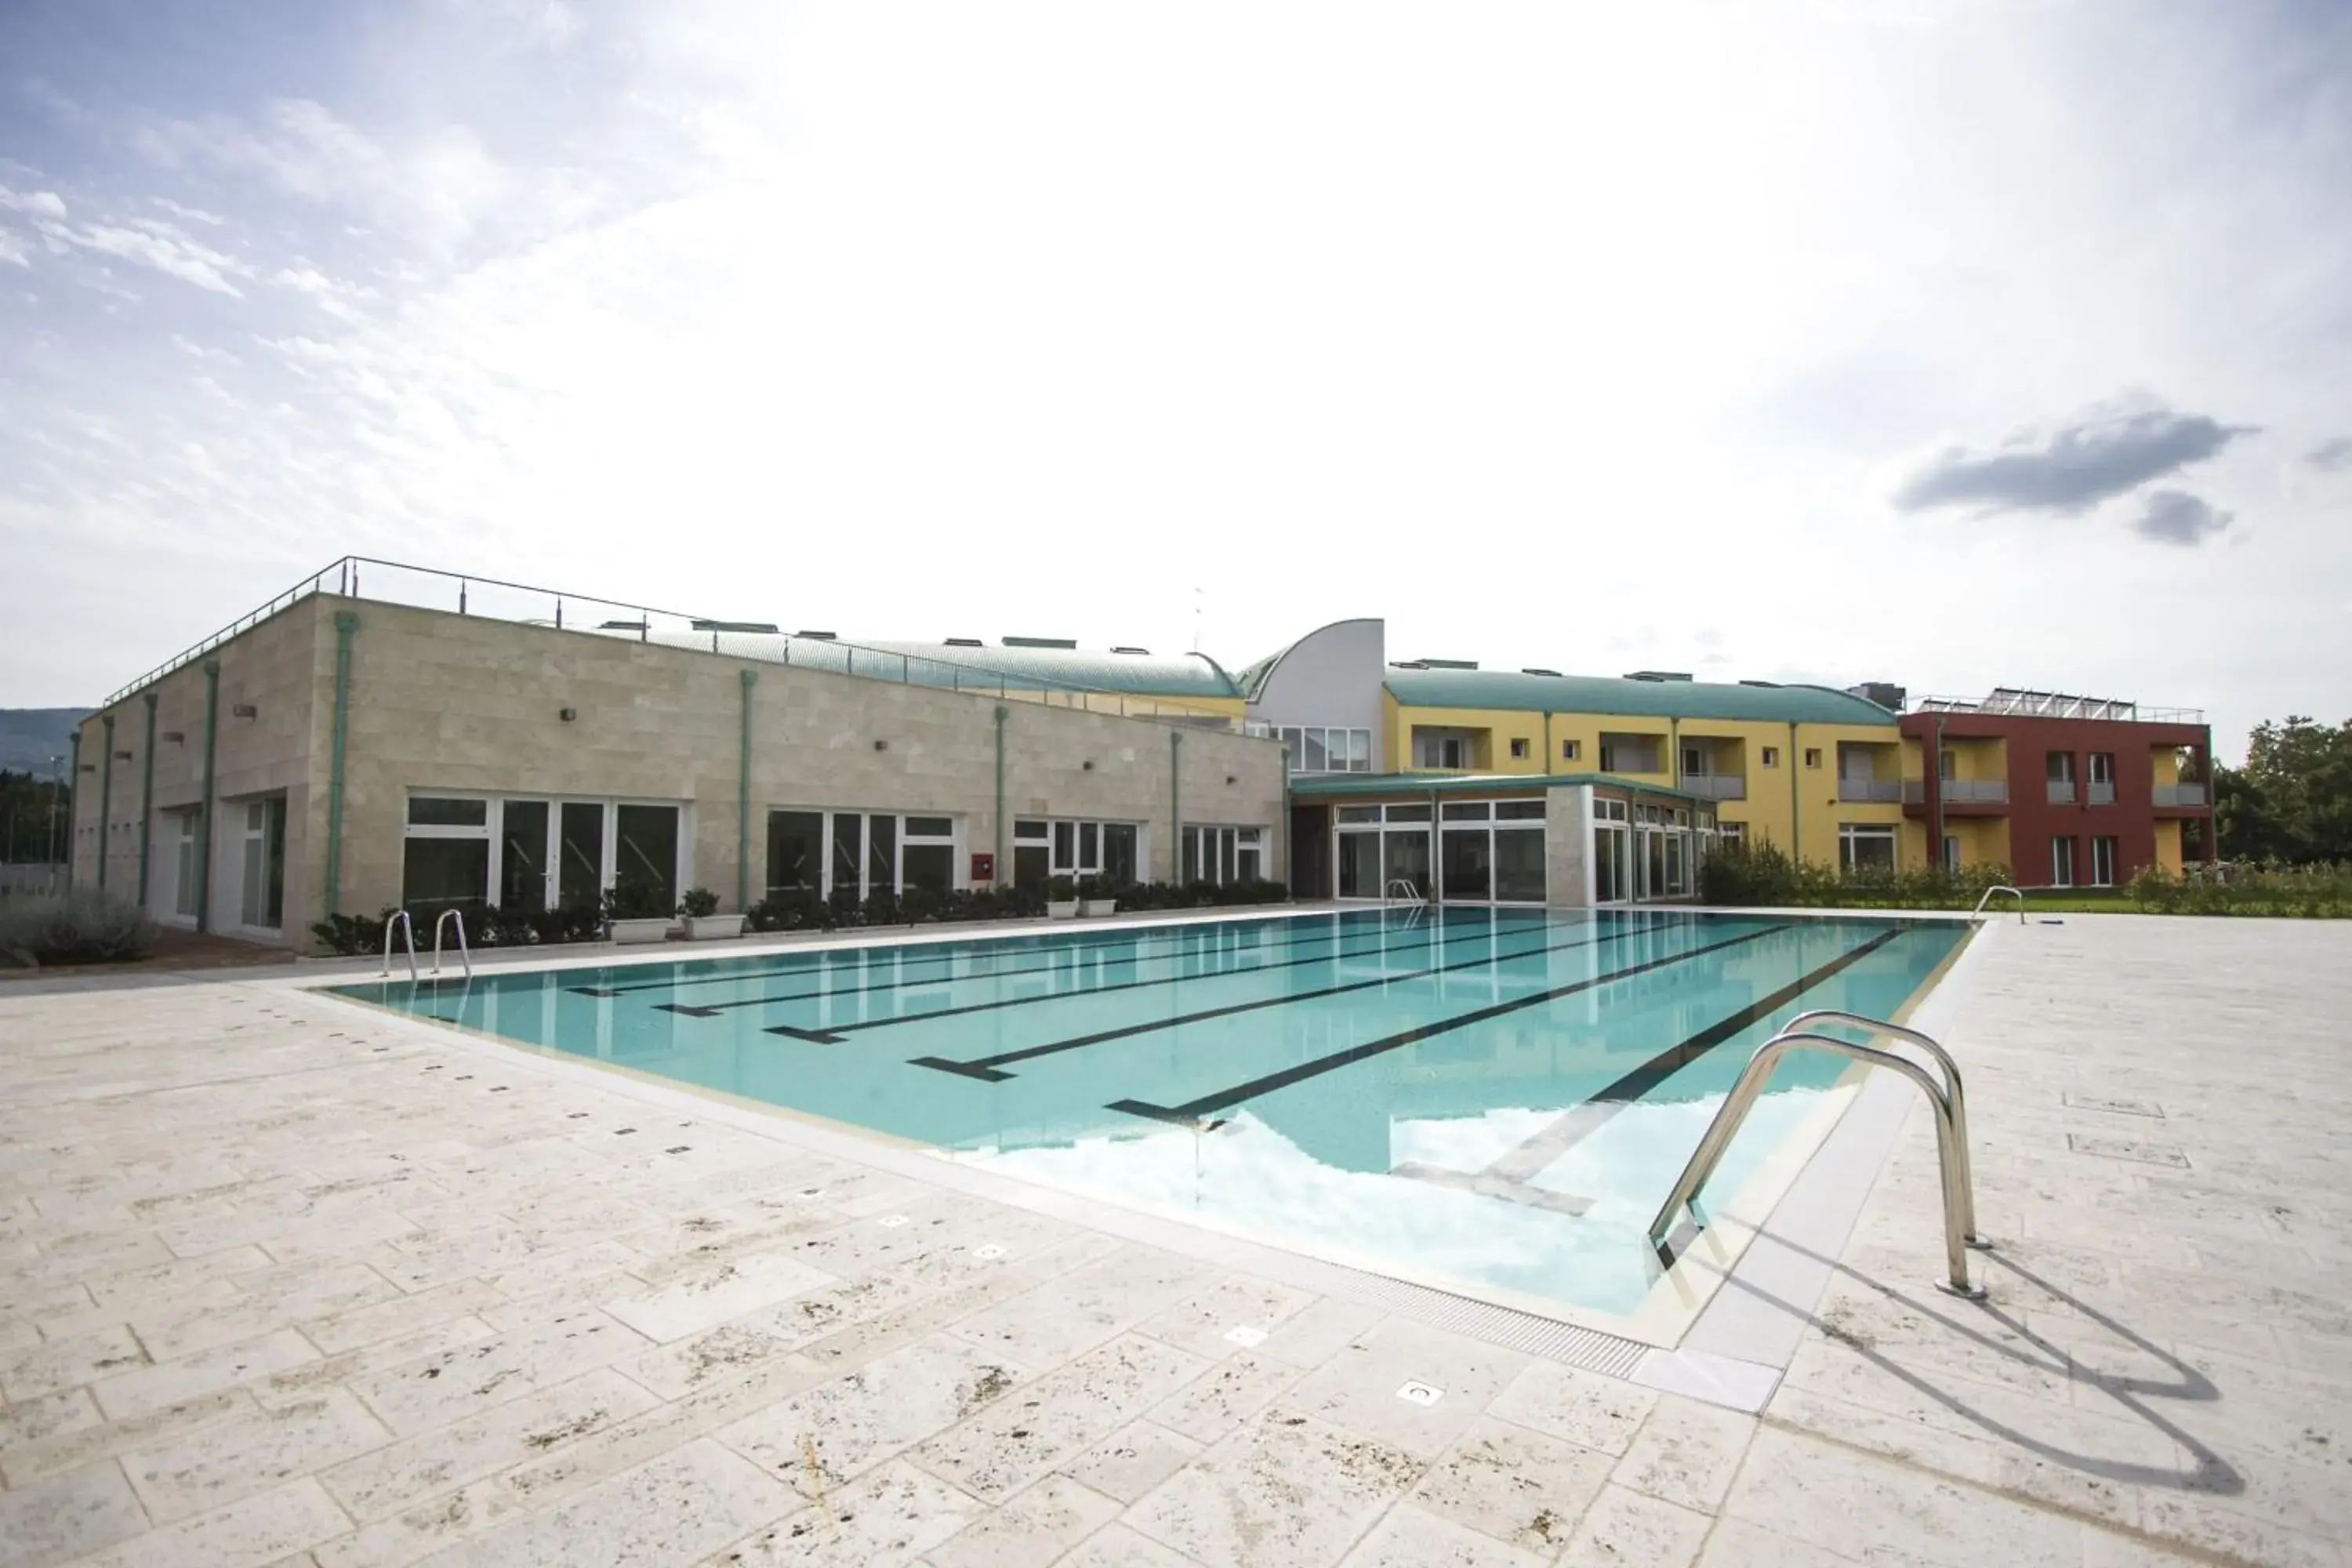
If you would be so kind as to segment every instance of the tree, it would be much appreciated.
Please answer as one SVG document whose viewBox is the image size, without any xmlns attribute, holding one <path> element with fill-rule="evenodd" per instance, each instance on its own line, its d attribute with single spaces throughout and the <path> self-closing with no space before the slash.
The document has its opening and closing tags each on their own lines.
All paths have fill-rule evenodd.
<svg viewBox="0 0 2352 1568">
<path fill-rule="evenodd" d="M 2214 801 L 2221 852 L 2226 858 L 2274 859 L 2301 864 L 2352 860 L 2352 720 L 2331 729 L 2304 716 L 2290 716 L 2281 722 L 2259 724 L 2250 736 L 2246 764 L 2242 769 L 2215 768 Z"/>
</svg>

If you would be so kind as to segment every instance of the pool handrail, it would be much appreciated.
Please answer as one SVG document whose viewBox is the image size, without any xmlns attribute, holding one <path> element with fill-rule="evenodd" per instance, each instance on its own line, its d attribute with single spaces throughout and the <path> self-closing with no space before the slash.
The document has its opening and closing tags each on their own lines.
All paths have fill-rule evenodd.
<svg viewBox="0 0 2352 1568">
<path fill-rule="evenodd" d="M 1405 878 L 1393 878 L 1384 885 L 1383 902 L 1402 902 L 1415 906 L 1424 906 L 1428 900 L 1413 881 Z M 1398 892 L 1400 889 L 1403 890 L 1401 897 Z"/>
<path fill-rule="evenodd" d="M 392 976 L 393 931 L 396 925 L 404 933 L 411 983 L 415 983 L 419 979 L 412 919 L 405 908 L 396 910 L 386 918 L 384 927 L 383 957 L 380 978 L 389 980 Z"/>
<path fill-rule="evenodd" d="M 2019 921 L 2021 925 L 2029 923 L 2026 911 L 2026 900 L 2022 889 L 2010 885 L 1993 885 L 1984 889 L 1971 915 L 1972 920 L 1984 920 L 1986 908 L 1991 899 L 1998 894 L 2007 893 L 2016 898 Z"/>
<path fill-rule="evenodd" d="M 457 949 L 463 963 L 465 975 L 469 981 L 473 976 L 462 911 L 455 907 L 443 910 L 435 925 L 432 976 L 436 978 L 441 974 L 444 926 L 452 920 L 456 921 Z"/>
<path fill-rule="evenodd" d="M 1964 1087 L 1960 1071 L 1949 1052 L 1934 1038 L 1916 1029 L 1884 1019 L 1841 1009 L 1813 1009 L 1796 1016 L 1783 1026 L 1781 1033 L 1810 1031 L 1809 1026 L 1824 1022 L 1843 1023 L 1916 1046 L 1927 1052 L 1943 1070 L 1946 1099 L 1950 1105 L 1961 1177 L 1963 1238 L 1973 1247 L 1990 1250 L 1992 1244 L 1977 1232 L 1973 1205 L 1973 1175 Z"/>
<path fill-rule="evenodd" d="M 1951 1102 L 1927 1068 L 1890 1051 L 1812 1031 L 1784 1030 L 1758 1047 L 1713 1120 L 1647 1232 L 1653 1246 L 1664 1252 L 1664 1239 L 1676 1215 L 1689 1205 L 1694 1222 L 1704 1226 L 1694 1200 L 1713 1173 L 1782 1057 L 1801 1049 L 1821 1050 L 1897 1072 L 1923 1091 L 1935 1113 L 1943 1203 L 1947 1279 L 1935 1281 L 1937 1290 L 1969 1300 L 1984 1300 L 1985 1290 L 1970 1282 L 1968 1268 L 1968 1221 L 1963 1217 L 1973 1210 L 1968 1165 L 1960 1159 Z"/>
</svg>

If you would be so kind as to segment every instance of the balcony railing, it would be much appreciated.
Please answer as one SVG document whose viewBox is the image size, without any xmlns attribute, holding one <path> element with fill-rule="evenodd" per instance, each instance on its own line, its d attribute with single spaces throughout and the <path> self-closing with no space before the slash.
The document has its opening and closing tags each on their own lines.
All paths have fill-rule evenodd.
<svg viewBox="0 0 2352 1568">
<path fill-rule="evenodd" d="M 2009 798 L 2007 781 L 2000 779 L 1981 780 L 1946 779 L 1941 782 L 1939 794 L 1945 805 L 2006 805 Z M 1901 797 L 1908 804 L 1923 804 L 1926 798 L 1925 780 L 1904 780 Z"/>
<path fill-rule="evenodd" d="M 1902 781 L 1841 777 L 1838 782 L 1838 798 L 1842 803 L 1895 803 L 1904 797 Z"/>
<path fill-rule="evenodd" d="M 1678 786 L 1690 795 L 1719 800 L 1745 800 L 1748 794 L 1745 776 L 1737 774 L 1684 774 Z"/>
<path fill-rule="evenodd" d="M 2046 799 L 2049 804 L 2071 804 L 2075 798 L 2075 785 L 2072 780 L 2047 780 L 2046 784 Z"/>
<path fill-rule="evenodd" d="M 2183 783 L 2169 784 L 2159 784 L 2153 786 L 2153 805 L 2159 806 L 2202 806 L 2207 803 L 2206 787 L 2202 783 Z"/>
<path fill-rule="evenodd" d="M 2087 803 L 2094 805 L 2113 804 L 2116 797 L 2116 786 L 2112 781 L 2092 780 L 2087 784 Z"/>
</svg>

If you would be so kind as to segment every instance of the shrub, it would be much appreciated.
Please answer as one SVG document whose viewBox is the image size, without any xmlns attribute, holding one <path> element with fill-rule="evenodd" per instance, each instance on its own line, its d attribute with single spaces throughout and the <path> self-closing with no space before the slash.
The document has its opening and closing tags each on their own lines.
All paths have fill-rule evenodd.
<svg viewBox="0 0 2352 1568">
<path fill-rule="evenodd" d="M 143 957 L 152 950 L 157 928 L 142 909 L 123 899 L 94 888 L 81 888 L 53 894 L 19 898 L 0 905 L 0 952 L 25 965 L 120 962 Z"/>
<path fill-rule="evenodd" d="M 1849 873 L 1835 866 L 1797 859 L 1772 844 L 1720 846 L 1701 863 L 1698 891 L 1702 902 L 1727 906 L 1972 909 L 1985 889 L 2009 880 L 2007 867 L 1978 864 L 1953 872 L 1939 866 L 1902 869 L 1862 868 Z"/>
<path fill-rule="evenodd" d="M 2177 875 L 2151 866 L 2137 872 L 2125 889 L 2134 907 L 2151 912 L 2200 915 L 2229 915 L 2286 918 L 2352 918 L 2352 864 L 2293 866 L 2272 862 L 2237 862 L 2219 864 L 2210 870 L 2199 865 Z"/>
<path fill-rule="evenodd" d="M 1048 901 L 1068 901 L 1076 899 L 1079 896 L 1076 879 L 1066 874 L 1050 877 L 1045 885 L 1045 894 Z"/>
<path fill-rule="evenodd" d="M 607 921 L 667 918 L 673 911 L 661 898 L 656 884 L 634 878 L 624 878 L 604 892 L 602 901 L 603 914 Z"/>
<path fill-rule="evenodd" d="M 698 887 L 686 891 L 676 912 L 690 918 L 706 918 L 717 914 L 719 900 L 717 893 L 706 888 Z"/>
</svg>

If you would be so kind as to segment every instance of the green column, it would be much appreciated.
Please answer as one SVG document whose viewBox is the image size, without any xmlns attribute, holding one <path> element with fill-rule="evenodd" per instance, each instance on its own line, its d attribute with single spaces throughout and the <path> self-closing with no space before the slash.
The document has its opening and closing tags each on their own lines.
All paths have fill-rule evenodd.
<svg viewBox="0 0 2352 1568">
<path fill-rule="evenodd" d="M 741 705 L 739 768 L 738 912 L 749 910 L 749 877 L 752 699 L 758 673 L 747 668 L 740 671 Z"/>
<path fill-rule="evenodd" d="M 149 864 L 152 837 L 152 817 L 158 694 L 152 689 L 143 695 L 145 720 L 142 755 L 142 786 L 140 815 L 137 889 L 139 904 L 143 910 L 148 904 L 150 868 Z"/>
<path fill-rule="evenodd" d="M 334 700 L 331 733 L 322 915 L 330 918 L 340 912 L 341 846 L 345 783 L 350 683 L 354 634 L 361 621 L 355 612 L 337 612 L 333 622 L 337 637 Z M 209 773 L 210 721 L 208 718 L 207 742 L 207 767 Z"/>
<path fill-rule="evenodd" d="M 110 839 L 110 784 L 114 748 L 115 715 L 109 713 L 101 717 L 104 747 L 100 763 L 100 785 L 97 867 L 97 886 L 102 891 L 107 885 Z"/>
<path fill-rule="evenodd" d="M 995 789 L 993 838 L 994 886 L 1003 886 L 1010 880 L 1011 871 L 1005 861 L 1005 752 L 1008 709 L 1001 703 L 994 708 L 995 768 Z"/>
<path fill-rule="evenodd" d="M 76 841 L 78 837 L 75 818 L 79 797 L 79 749 L 83 724 L 77 724 L 71 731 L 68 764 L 70 770 L 58 788 L 64 798 L 58 803 L 65 816 L 65 885 L 69 890 L 75 884 Z"/>
<path fill-rule="evenodd" d="M 197 930 L 201 934 L 211 931 L 211 862 L 213 843 L 219 666 L 218 660 L 206 660 L 202 667 L 205 680 L 204 756 L 196 862 L 198 883 Z"/>
<path fill-rule="evenodd" d="M 1182 859 L 1183 845 L 1181 806 L 1181 746 L 1183 736 L 1181 731 L 1171 729 L 1171 883 L 1180 886 L 1184 882 Z"/>
</svg>

